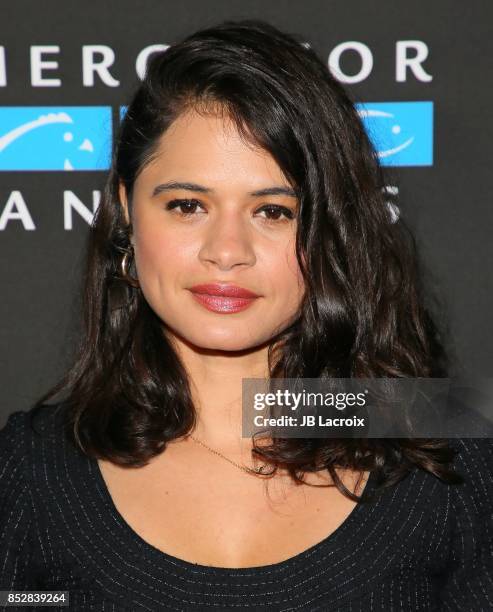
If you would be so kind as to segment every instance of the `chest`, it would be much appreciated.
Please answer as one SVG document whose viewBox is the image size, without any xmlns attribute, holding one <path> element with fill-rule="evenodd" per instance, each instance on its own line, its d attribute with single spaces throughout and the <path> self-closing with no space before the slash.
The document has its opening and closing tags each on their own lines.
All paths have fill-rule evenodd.
<svg viewBox="0 0 493 612">
<path fill-rule="evenodd" d="M 113 501 L 119 513 L 136 534 L 154 547 L 168 554 L 193 563 L 222 567 L 249 567 L 276 563 L 297 555 L 331 535 L 347 518 L 355 508 L 356 502 L 343 495 L 334 487 L 323 486 L 330 482 L 330 478 L 321 476 L 308 478 L 311 484 L 296 485 L 287 477 L 262 479 L 214 462 L 213 466 L 201 465 L 200 469 L 183 469 L 165 470 L 160 466 L 139 470 L 122 470 L 106 464 L 100 464 L 101 471 Z M 353 478 L 348 478 L 345 485 L 354 484 Z"/>
</svg>

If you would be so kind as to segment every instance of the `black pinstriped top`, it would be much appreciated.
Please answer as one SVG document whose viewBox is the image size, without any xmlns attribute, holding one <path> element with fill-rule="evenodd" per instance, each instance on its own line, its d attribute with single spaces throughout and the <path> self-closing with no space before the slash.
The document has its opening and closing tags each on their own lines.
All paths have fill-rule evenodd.
<svg viewBox="0 0 493 612">
<path fill-rule="evenodd" d="M 70 610 L 141 611 L 177 610 L 184 611 L 293 611 L 298 610 L 343 612 L 452 610 L 477 612 L 493 610 L 493 439 L 463 439 L 450 441 L 459 451 L 453 466 L 467 478 L 463 485 L 448 485 L 418 468 L 398 484 L 380 494 L 374 502 L 358 504 L 341 526 L 324 540 L 288 560 L 266 566 L 232 569 L 197 565 L 161 552 L 141 539 L 117 512 L 95 461 L 82 455 L 65 440 L 60 419 L 51 407 L 40 414 L 33 432 L 27 413 L 14 413 L 0 433 L 0 590 L 69 590 Z M 373 492 L 378 480 L 373 472 L 366 486 Z"/>
</svg>

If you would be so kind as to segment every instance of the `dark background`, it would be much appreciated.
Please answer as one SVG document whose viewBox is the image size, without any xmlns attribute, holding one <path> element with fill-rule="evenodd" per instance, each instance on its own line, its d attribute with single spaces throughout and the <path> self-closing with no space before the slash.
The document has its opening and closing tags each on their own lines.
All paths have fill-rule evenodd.
<svg viewBox="0 0 493 612">
<path fill-rule="evenodd" d="M 398 203 L 402 215 L 413 228 L 432 283 L 445 303 L 460 368 L 463 372 L 482 377 L 493 376 L 493 327 L 490 322 L 493 303 L 493 252 L 491 233 L 493 228 L 491 148 L 492 139 L 493 4 L 485 1 L 454 2 L 443 0 L 405 2 L 393 0 L 296 1 L 173 1 L 33 2 L 3 3 L 0 13 L 0 44 L 6 48 L 8 86 L 0 88 L 0 105 L 111 105 L 116 122 L 119 105 L 126 103 L 137 82 L 134 59 L 142 48 L 156 43 L 168 44 L 199 28 L 232 18 L 262 18 L 286 31 L 302 35 L 326 61 L 334 46 L 345 41 L 361 41 L 371 48 L 374 60 L 373 71 L 365 81 L 345 86 L 355 100 L 371 102 L 432 100 L 434 104 L 434 165 L 430 167 L 404 167 L 392 169 L 390 182 L 400 188 Z M 2 293 L 0 303 L 1 330 L 0 379 L 2 391 L 0 425 L 11 411 L 27 409 L 62 373 L 75 339 L 79 294 L 79 273 L 88 224 L 75 214 L 73 230 L 63 229 L 63 191 L 71 190 L 88 206 L 92 201 L 92 191 L 103 188 L 105 172 L 0 172 L 0 212 L 12 191 L 20 189 L 36 225 L 35 231 L 26 231 L 20 222 L 12 221 L 0 233 Z M 108 87 L 97 79 L 94 87 L 83 87 L 81 54 L 83 44 L 108 44 L 117 55 L 110 73 L 121 82 L 119 87 Z M 423 67 L 434 77 L 430 83 L 416 80 L 410 71 L 406 83 L 395 82 L 395 41 L 417 40 L 426 42 L 430 53 Z M 31 45 L 60 45 L 59 69 L 45 75 L 62 79 L 62 87 L 32 87 L 30 83 L 29 52 Z M 342 65 L 347 73 L 356 72 L 359 66 L 348 57 Z"/>
</svg>

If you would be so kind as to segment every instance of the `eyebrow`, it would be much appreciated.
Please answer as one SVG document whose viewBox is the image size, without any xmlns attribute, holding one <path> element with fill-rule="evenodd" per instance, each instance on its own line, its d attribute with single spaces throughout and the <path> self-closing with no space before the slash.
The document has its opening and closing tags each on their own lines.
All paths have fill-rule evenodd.
<svg viewBox="0 0 493 612">
<path fill-rule="evenodd" d="M 170 181 L 170 182 L 160 184 L 155 187 L 152 194 L 152 198 L 163 192 L 179 189 L 201 193 L 213 193 L 213 190 L 198 184 L 187 182 Z M 296 197 L 296 191 L 290 187 L 284 186 L 274 186 L 250 192 L 249 196 L 258 197 L 282 195 L 292 197 Z"/>
</svg>

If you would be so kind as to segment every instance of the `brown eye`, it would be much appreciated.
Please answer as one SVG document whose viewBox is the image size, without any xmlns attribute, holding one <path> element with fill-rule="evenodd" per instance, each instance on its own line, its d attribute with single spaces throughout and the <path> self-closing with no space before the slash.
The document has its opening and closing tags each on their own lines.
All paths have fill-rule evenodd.
<svg viewBox="0 0 493 612">
<path fill-rule="evenodd" d="M 199 201 L 195 199 L 177 199 L 169 202 L 166 206 L 166 210 L 173 210 L 178 208 L 183 216 L 193 215 L 197 207 L 201 205 Z"/>
<path fill-rule="evenodd" d="M 287 207 L 276 205 L 267 205 L 258 210 L 260 212 L 265 211 L 267 214 L 266 220 L 275 221 L 282 220 L 280 221 L 288 220 L 292 220 L 295 216 L 293 211 Z"/>
</svg>

